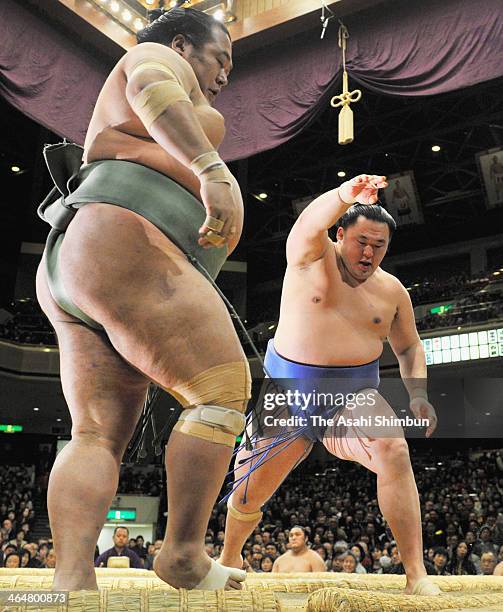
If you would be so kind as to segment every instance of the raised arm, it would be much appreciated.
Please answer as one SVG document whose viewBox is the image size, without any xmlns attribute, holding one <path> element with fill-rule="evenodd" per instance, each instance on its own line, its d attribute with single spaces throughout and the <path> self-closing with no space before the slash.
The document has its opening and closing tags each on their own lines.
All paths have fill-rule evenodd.
<svg viewBox="0 0 503 612">
<path fill-rule="evenodd" d="M 384 176 L 370 175 L 360 175 L 344 183 L 340 186 L 318 197 L 300 214 L 289 235 L 287 242 L 287 260 L 289 265 L 303 267 L 323 257 L 329 244 L 328 231 L 351 206 L 356 203 L 367 204 L 375 204 L 378 200 L 377 192 L 379 188 L 385 188 L 387 184 Z"/>
</svg>

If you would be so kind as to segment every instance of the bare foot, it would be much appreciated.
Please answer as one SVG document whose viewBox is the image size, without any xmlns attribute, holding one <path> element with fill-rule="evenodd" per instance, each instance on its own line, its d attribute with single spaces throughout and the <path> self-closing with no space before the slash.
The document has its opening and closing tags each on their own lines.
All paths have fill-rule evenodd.
<svg viewBox="0 0 503 612">
<path fill-rule="evenodd" d="M 407 583 L 405 591 L 405 595 L 430 596 L 438 595 L 442 592 L 437 585 L 431 580 L 429 576 L 425 575 L 415 578 L 407 577 Z"/>
<path fill-rule="evenodd" d="M 161 548 L 153 563 L 153 568 L 157 576 L 175 588 L 195 589 L 193 588 L 213 590 L 223 588 L 227 590 L 242 589 L 242 583 L 243 577 L 234 569 L 216 563 L 203 551 L 195 555 L 185 555 L 169 553 Z"/>
<path fill-rule="evenodd" d="M 52 591 L 67 591 L 90 590 L 98 590 L 96 575 L 93 567 L 92 571 L 83 572 L 56 570 L 55 573 L 53 583 L 51 587 Z"/>
</svg>

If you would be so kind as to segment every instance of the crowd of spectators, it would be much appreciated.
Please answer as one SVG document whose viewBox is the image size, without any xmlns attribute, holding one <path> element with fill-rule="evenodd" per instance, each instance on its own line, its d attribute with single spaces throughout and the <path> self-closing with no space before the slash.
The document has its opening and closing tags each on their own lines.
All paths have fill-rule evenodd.
<svg viewBox="0 0 503 612">
<path fill-rule="evenodd" d="M 38 563 L 45 559 L 48 549 L 48 541 L 42 548 L 42 556 L 38 561 L 34 559 L 39 555 L 39 543 L 34 543 L 31 534 L 35 518 L 35 514 L 33 502 L 34 480 L 34 466 L 0 466 L 0 565 L 7 567 L 16 567 L 29 565 L 31 567 L 42 567 Z"/>
<path fill-rule="evenodd" d="M 481 292 L 468 296 L 459 302 L 450 310 L 442 314 L 429 314 L 422 318 L 417 320 L 416 324 L 418 331 L 422 331 L 448 327 L 453 327 L 481 323 L 491 320 L 503 318 L 503 292 L 498 292 L 489 293 Z"/>
<path fill-rule="evenodd" d="M 357 464 L 337 461 L 322 472 L 308 472 L 308 468 L 302 465 L 290 476 L 264 508 L 264 518 L 244 547 L 244 557 L 254 571 L 271 571 L 273 561 L 287 550 L 289 529 L 295 525 L 305 527 L 311 546 L 324 560 L 328 571 L 358 573 L 404 573 L 399 551 L 379 509 L 376 496 L 375 476 Z M 428 573 L 449 575 L 492 573 L 497 563 L 503 561 L 503 453 L 491 452 L 477 456 L 464 454 L 441 458 L 425 455 L 411 454 L 421 500 L 425 561 Z M 215 507 L 206 536 L 207 553 L 216 558 L 220 555 L 224 537 L 225 515 L 222 509 Z"/>
<path fill-rule="evenodd" d="M 10 315 L 0 323 L 0 337 L 13 342 L 27 344 L 49 346 L 57 346 L 56 337 L 51 325 L 35 299 L 27 298 L 12 301 L 8 311 Z"/>
<path fill-rule="evenodd" d="M 164 478 L 162 469 L 157 467 L 147 468 L 134 467 L 130 465 L 121 466 L 120 478 L 118 490 L 118 494 L 130 494 L 156 496 L 160 496 L 163 487 Z"/>
<path fill-rule="evenodd" d="M 302 526 L 308 534 L 310 547 L 321 556 L 328 571 L 352 573 L 404 573 L 399 551 L 377 503 L 375 475 L 352 462 L 335 461 L 326 463 L 306 462 L 295 470 L 265 506 L 263 521 L 246 543 L 243 552 L 245 560 L 253 571 L 270 572 L 275 560 L 288 549 L 289 530 L 296 525 Z M 477 452 L 459 452 L 455 455 L 440 457 L 431 453 L 410 452 L 420 496 L 425 564 L 429 573 L 447 575 L 492 574 L 497 564 L 503 561 L 503 451 Z M 28 468 L 8 467 L 0 471 L 1 502 L 0 563 L 7 567 L 54 567 L 56 557 L 50 539 L 33 540 L 30 536 L 33 508 L 30 491 L 33 479 Z M 225 509 L 222 505 L 214 507 L 206 535 L 206 550 L 215 559 L 220 555 L 224 541 Z M 152 570 L 152 563 L 162 544 L 160 539 L 150 543 L 139 537 L 129 539 L 129 548 L 140 557 L 142 567 Z M 136 476 L 133 468 L 127 468 L 121 477 L 130 483 Z M 157 478 L 161 472 L 157 469 L 152 472 L 152 478 Z M 151 484 L 145 487 L 152 492 Z"/>
<path fill-rule="evenodd" d="M 503 272 L 499 268 L 492 271 L 487 271 L 472 275 L 461 273 L 451 276 L 431 276 L 417 280 L 400 278 L 408 290 L 414 306 L 448 300 L 455 303 L 455 307 L 442 315 L 430 314 L 417 321 L 418 331 L 479 323 L 503 317 L 503 292 L 490 289 L 503 278 Z M 29 298 L 13 301 L 9 309 L 10 316 L 0 324 L 0 337 L 19 343 L 52 346 L 57 346 L 56 337 L 49 322 L 40 308 L 36 300 Z M 275 299 L 261 300 L 260 315 L 253 318 L 259 322 L 251 327 L 250 334 L 260 350 L 265 350 L 268 340 L 274 336 L 279 310 L 279 296 Z M 238 333 L 245 339 L 238 328 Z"/>
<path fill-rule="evenodd" d="M 421 304 L 437 302 L 446 299 L 461 299 L 466 296 L 472 295 L 482 290 L 489 284 L 498 280 L 500 270 L 496 270 L 496 275 L 492 272 L 485 271 L 470 275 L 466 273 L 460 273 L 453 275 L 447 275 L 436 276 L 432 274 L 415 279 L 411 279 L 403 278 L 399 275 L 400 280 L 408 290 L 412 301 L 415 306 Z"/>
</svg>

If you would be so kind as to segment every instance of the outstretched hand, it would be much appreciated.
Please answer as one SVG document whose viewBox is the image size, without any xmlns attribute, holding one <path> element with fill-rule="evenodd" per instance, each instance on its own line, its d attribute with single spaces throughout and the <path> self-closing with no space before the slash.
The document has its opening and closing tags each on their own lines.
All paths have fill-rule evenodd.
<svg viewBox="0 0 503 612">
<path fill-rule="evenodd" d="M 385 188 L 388 186 L 385 176 L 373 175 L 367 175 L 363 174 L 353 178 L 343 183 L 338 189 L 339 195 L 343 202 L 350 206 L 356 203 L 365 204 L 376 204 L 378 200 L 378 189 Z"/>
<path fill-rule="evenodd" d="M 430 402 L 425 399 L 419 397 L 410 401 L 410 409 L 416 418 L 428 419 L 429 423 L 425 434 L 427 438 L 431 437 L 437 426 L 438 421 L 435 409 Z"/>
</svg>

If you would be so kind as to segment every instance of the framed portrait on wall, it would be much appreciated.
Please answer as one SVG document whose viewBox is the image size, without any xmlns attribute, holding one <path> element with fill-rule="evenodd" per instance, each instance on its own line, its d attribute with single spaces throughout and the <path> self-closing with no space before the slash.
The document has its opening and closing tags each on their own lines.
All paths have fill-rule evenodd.
<svg viewBox="0 0 503 612">
<path fill-rule="evenodd" d="M 493 208 L 503 206 L 503 148 L 500 147 L 481 152 L 476 155 L 478 163 L 479 170 L 484 188 L 486 197 L 486 204 L 488 208 Z"/>
<path fill-rule="evenodd" d="M 382 199 L 385 207 L 394 218 L 398 226 L 402 226 L 425 223 L 421 209 L 413 172 L 411 171 L 406 171 L 401 173 L 388 176 L 388 187 L 384 190 Z"/>
</svg>

